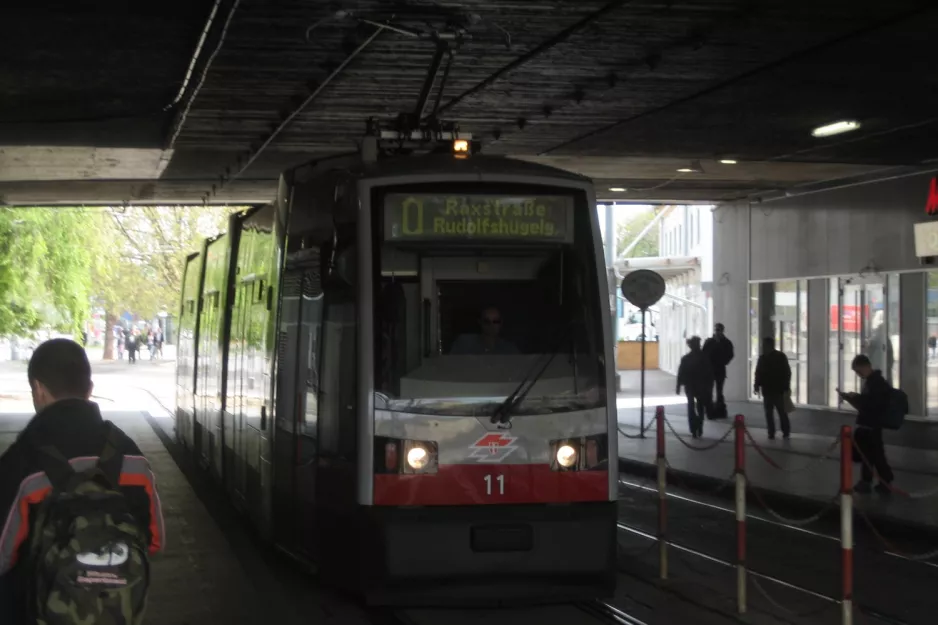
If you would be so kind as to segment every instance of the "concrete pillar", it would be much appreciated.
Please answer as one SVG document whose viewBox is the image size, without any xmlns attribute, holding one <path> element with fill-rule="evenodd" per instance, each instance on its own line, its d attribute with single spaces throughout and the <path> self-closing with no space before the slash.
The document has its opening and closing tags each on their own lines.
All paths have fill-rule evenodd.
<svg viewBox="0 0 938 625">
<path fill-rule="evenodd" d="M 922 272 L 900 274 L 900 329 L 899 360 L 899 385 L 908 394 L 910 414 L 924 416 L 927 412 L 926 408 L 927 332 L 927 274 Z"/>
<path fill-rule="evenodd" d="M 720 204 L 713 213 L 713 323 L 721 322 L 725 325 L 727 335 L 734 343 L 736 356 L 726 371 L 728 375 L 724 392 L 728 401 L 742 401 L 748 399 L 750 385 L 748 369 L 749 330 L 750 222 L 750 207 L 748 201 Z"/>
<path fill-rule="evenodd" d="M 808 390 L 807 399 L 809 404 L 820 406 L 827 405 L 828 401 L 828 367 L 830 336 L 830 287 L 829 280 L 825 278 L 808 280 L 808 352 L 807 356 L 808 376 Z"/>
</svg>

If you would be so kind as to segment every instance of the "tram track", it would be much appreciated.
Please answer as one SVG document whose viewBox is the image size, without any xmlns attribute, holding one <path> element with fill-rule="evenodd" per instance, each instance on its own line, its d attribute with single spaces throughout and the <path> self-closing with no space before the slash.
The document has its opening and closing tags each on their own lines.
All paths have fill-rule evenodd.
<svg viewBox="0 0 938 625">
<path fill-rule="evenodd" d="M 825 602 L 832 608 L 840 605 L 840 600 L 828 594 L 811 589 L 803 585 L 787 581 L 779 576 L 769 574 L 753 569 L 750 562 L 746 572 L 753 578 L 771 583 L 777 586 Z M 666 544 L 677 551 L 728 569 L 735 569 L 736 563 L 729 560 L 669 539 Z M 787 530 L 828 542 L 839 544 L 839 540 L 825 533 L 816 532 L 778 522 L 762 517 L 747 515 L 747 517 L 761 522 L 780 530 Z M 864 603 L 855 601 L 855 608 L 866 616 L 891 625 L 908 625 L 909 621 L 893 615 L 886 614 L 875 608 Z M 617 527 L 620 532 L 625 532 L 656 544 L 659 538 L 650 531 L 625 523 L 620 519 L 617 523 Z M 723 513 L 733 513 L 731 509 L 668 492 L 669 500 L 678 501 Z M 652 488 L 620 481 L 620 487 L 637 488 L 646 491 L 655 491 Z"/>
<path fill-rule="evenodd" d="M 612 622 L 621 625 L 647 625 L 645 622 L 625 612 L 613 604 L 600 600 L 576 604 L 579 609 L 600 620 L 607 622 Z"/>
<path fill-rule="evenodd" d="M 373 608 L 368 610 L 368 620 L 373 625 L 451 625 L 455 623 L 470 625 L 514 625 L 520 622 L 544 622 L 545 610 L 552 612 L 552 622 L 567 622 L 584 625 L 598 622 L 617 625 L 649 625 L 611 603 L 601 600 L 593 600 L 576 603 L 524 608 L 500 608 L 469 610 L 416 608 Z M 587 614 L 589 619 L 572 620 L 577 613 Z"/>
</svg>

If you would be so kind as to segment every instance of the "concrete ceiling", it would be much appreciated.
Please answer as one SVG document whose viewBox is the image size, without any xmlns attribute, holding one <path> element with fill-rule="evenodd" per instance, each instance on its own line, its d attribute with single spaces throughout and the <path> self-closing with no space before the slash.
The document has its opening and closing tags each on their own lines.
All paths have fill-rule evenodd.
<svg viewBox="0 0 938 625">
<path fill-rule="evenodd" d="M 138 6 L 115 0 L 61 4 L 5 2 L 0 11 L 6 49 L 18 51 L 15 63 L 0 64 L 0 199 L 6 204 L 264 202 L 273 196 L 279 171 L 310 159 L 354 149 L 368 117 L 390 118 L 413 109 L 434 50 L 432 41 L 373 26 L 377 22 L 427 33 L 459 28 L 468 35 L 432 86 L 431 109 L 440 91 L 440 113 L 483 140 L 483 150 L 557 166 L 593 177 L 601 199 L 637 201 L 714 201 L 793 189 L 821 182 L 932 162 L 938 155 L 938 118 L 931 94 L 938 93 L 937 3 L 931 0 L 815 0 L 809 3 L 786 0 L 536 0 L 465 0 L 458 2 L 363 0 L 330 3 L 295 0 L 195 0 Z M 823 140 L 810 136 L 813 127 L 844 118 L 861 120 L 861 130 Z M 680 174 L 695 159 L 703 171 Z"/>
</svg>

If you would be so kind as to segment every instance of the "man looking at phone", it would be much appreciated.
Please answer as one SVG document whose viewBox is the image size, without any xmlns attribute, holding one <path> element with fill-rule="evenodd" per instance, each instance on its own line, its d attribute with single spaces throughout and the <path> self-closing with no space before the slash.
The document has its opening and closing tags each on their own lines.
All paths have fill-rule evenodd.
<svg viewBox="0 0 938 625">
<path fill-rule="evenodd" d="M 861 393 L 845 393 L 837 389 L 838 394 L 858 411 L 854 436 L 854 444 L 861 454 L 861 480 L 853 487 L 856 493 L 868 493 L 872 492 L 873 471 L 874 467 L 879 480 L 875 490 L 881 494 L 887 494 L 891 491 L 888 485 L 894 480 L 893 472 L 885 456 L 882 428 L 882 420 L 888 409 L 892 388 L 879 370 L 873 369 L 870 359 L 866 355 L 858 354 L 852 362 L 852 370 L 864 381 Z"/>
</svg>

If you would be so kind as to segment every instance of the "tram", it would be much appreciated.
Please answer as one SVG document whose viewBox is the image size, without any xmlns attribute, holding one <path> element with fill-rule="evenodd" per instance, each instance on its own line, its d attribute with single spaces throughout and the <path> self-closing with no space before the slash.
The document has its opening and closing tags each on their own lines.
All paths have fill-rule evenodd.
<svg viewBox="0 0 938 625">
<path fill-rule="evenodd" d="M 283 173 L 275 202 L 232 215 L 227 233 L 209 240 L 187 259 L 181 296 L 177 380 L 176 437 L 214 478 L 266 539 L 298 559 L 314 562 L 324 580 L 357 591 L 373 605 L 474 605 L 577 600 L 609 596 L 614 591 L 616 571 L 617 436 L 610 318 L 594 192 L 588 179 L 560 170 L 514 159 L 478 155 L 472 142 L 456 130 L 410 132 L 370 131 L 358 154 L 317 161 Z M 390 157 L 409 141 L 430 153 Z"/>
</svg>

